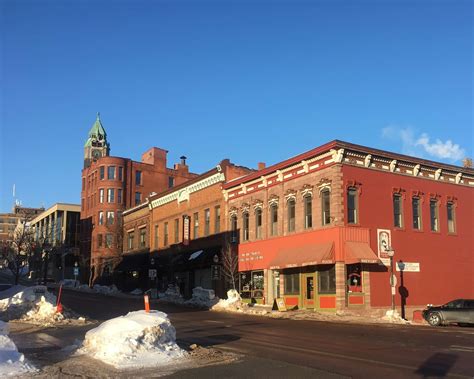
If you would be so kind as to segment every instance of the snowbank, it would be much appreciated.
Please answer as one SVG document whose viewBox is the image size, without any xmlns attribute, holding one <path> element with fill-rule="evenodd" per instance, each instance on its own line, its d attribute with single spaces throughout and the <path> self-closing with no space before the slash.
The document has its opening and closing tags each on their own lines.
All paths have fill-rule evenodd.
<svg viewBox="0 0 474 379">
<path fill-rule="evenodd" d="M 188 305 L 206 308 L 210 308 L 214 306 L 219 300 L 215 295 L 214 290 L 210 289 L 204 289 L 201 287 L 194 287 L 193 290 L 193 294 L 191 299 L 185 301 L 185 304 Z"/>
<path fill-rule="evenodd" d="M 141 289 L 137 288 L 130 292 L 131 295 L 142 295 L 143 293 L 143 291 Z"/>
<path fill-rule="evenodd" d="M 212 307 L 212 310 L 241 310 L 245 308 L 248 308 L 248 305 L 242 302 L 242 300 L 238 291 L 232 289 L 227 292 L 227 299 L 222 299 L 216 304 Z"/>
<path fill-rule="evenodd" d="M 409 322 L 401 317 L 397 311 L 395 310 L 388 310 L 385 315 L 385 316 L 382 317 L 382 320 L 388 321 L 392 323 L 407 324 L 409 324 Z"/>
<path fill-rule="evenodd" d="M 183 357 L 186 353 L 176 345 L 176 332 L 165 313 L 151 310 L 149 314 L 144 311 L 135 311 L 123 316 L 106 321 L 98 327 L 87 332 L 82 347 L 78 352 L 85 354 L 121 369 L 135 367 L 152 367 L 165 364 L 177 358 Z"/>
<path fill-rule="evenodd" d="M 80 286 L 80 282 L 78 280 L 70 279 L 63 279 L 65 280 L 61 280 L 59 284 L 62 284 L 64 288 L 75 288 Z"/>
<path fill-rule="evenodd" d="M 13 286 L 0 292 L 0 299 L 4 299 L 9 298 L 13 296 L 19 292 L 23 291 L 27 287 L 20 285 L 15 285 Z"/>
<path fill-rule="evenodd" d="M 0 377 L 15 376 L 29 372 L 36 371 L 35 368 L 26 362 L 23 354 L 19 353 L 14 343 L 8 336 L 8 324 L 0 321 Z"/>
<path fill-rule="evenodd" d="M 116 294 L 120 292 L 116 286 L 115 285 L 109 286 L 104 286 L 96 284 L 96 285 L 93 286 L 93 290 L 94 292 L 103 294 L 108 295 Z"/>
<path fill-rule="evenodd" d="M 167 290 L 163 293 L 159 293 L 158 295 L 159 299 L 165 301 L 180 304 L 184 303 L 184 300 L 181 294 L 180 295 L 180 290 L 178 286 L 170 284 Z"/>
</svg>

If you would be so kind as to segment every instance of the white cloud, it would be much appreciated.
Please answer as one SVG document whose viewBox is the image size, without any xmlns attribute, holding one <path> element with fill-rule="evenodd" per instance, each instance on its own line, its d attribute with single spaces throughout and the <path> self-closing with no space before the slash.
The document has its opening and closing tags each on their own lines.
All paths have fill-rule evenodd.
<svg viewBox="0 0 474 379">
<path fill-rule="evenodd" d="M 423 133 L 418 137 L 416 137 L 415 132 L 411 127 L 402 127 L 394 125 L 391 125 L 382 129 L 382 136 L 383 138 L 402 142 L 402 153 L 408 155 L 424 157 L 426 154 L 437 159 L 448 160 L 452 162 L 462 160 L 466 155 L 465 149 L 461 148 L 459 144 L 455 144 L 449 139 L 444 142 L 439 139 L 432 143 L 430 143 L 430 138 L 427 133 Z"/>
</svg>

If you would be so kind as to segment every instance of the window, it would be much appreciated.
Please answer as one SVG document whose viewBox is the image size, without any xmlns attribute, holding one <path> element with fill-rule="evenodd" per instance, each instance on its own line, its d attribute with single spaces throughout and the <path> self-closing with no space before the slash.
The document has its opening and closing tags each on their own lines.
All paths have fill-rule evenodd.
<svg viewBox="0 0 474 379">
<path fill-rule="evenodd" d="M 85 209 L 85 200 L 83 197 L 81 200 L 81 211 L 84 211 Z"/>
<path fill-rule="evenodd" d="M 85 178 L 82 178 L 82 191 L 86 190 L 85 189 Z"/>
<path fill-rule="evenodd" d="M 142 228 L 141 228 L 139 232 L 140 234 L 140 239 L 139 243 L 141 248 L 145 247 L 146 245 L 146 227 Z"/>
<path fill-rule="evenodd" d="M 115 180 L 115 166 L 108 166 L 108 179 L 111 180 Z"/>
<path fill-rule="evenodd" d="M 331 223 L 330 208 L 330 192 L 329 188 L 326 188 L 321 191 L 321 199 L 322 219 L 322 225 L 327 225 Z"/>
<path fill-rule="evenodd" d="M 177 243 L 179 242 L 179 220 L 178 218 L 174 220 L 174 242 Z"/>
<path fill-rule="evenodd" d="M 99 225 L 103 225 L 104 223 L 104 212 L 102 211 L 100 211 L 98 217 L 98 223 Z"/>
<path fill-rule="evenodd" d="M 135 205 L 139 205 L 141 202 L 141 193 L 139 192 L 135 192 Z"/>
<path fill-rule="evenodd" d="M 220 219 L 221 215 L 220 214 L 220 206 L 216 206 L 215 209 L 215 233 L 219 233 L 220 231 Z"/>
<path fill-rule="evenodd" d="M 435 232 L 439 231 L 439 227 L 438 210 L 438 201 L 435 199 L 431 199 L 430 202 L 430 215 L 431 227 L 431 231 L 435 231 Z"/>
<path fill-rule="evenodd" d="M 320 294 L 329 293 L 336 293 L 336 284 L 335 265 L 331 265 L 327 266 L 319 266 L 318 277 L 318 291 Z"/>
<path fill-rule="evenodd" d="M 448 228 L 448 232 L 451 233 L 455 233 L 456 224 L 455 219 L 455 207 L 453 202 L 449 201 L 448 203 L 447 201 L 447 214 Z"/>
<path fill-rule="evenodd" d="M 142 183 L 142 172 L 137 170 L 135 173 L 135 184 L 137 185 L 141 185 Z"/>
<path fill-rule="evenodd" d="M 105 236 L 105 247 L 107 248 L 111 248 L 113 243 L 113 235 L 109 233 L 108 232 Z"/>
<path fill-rule="evenodd" d="M 242 216 L 242 237 L 243 241 L 248 241 L 249 239 L 249 214 L 248 212 L 244 212 Z"/>
<path fill-rule="evenodd" d="M 117 189 L 117 203 L 121 204 L 122 202 L 122 191 L 124 190 L 120 189 Z"/>
<path fill-rule="evenodd" d="M 361 276 L 362 268 L 362 264 L 358 263 L 359 264 L 350 264 L 346 266 L 347 276 L 346 278 L 347 288 L 349 292 L 362 292 L 362 274 Z"/>
<path fill-rule="evenodd" d="M 274 204 L 273 203 L 270 207 L 270 221 L 271 231 L 271 235 L 274 236 L 278 235 L 278 205 Z"/>
<path fill-rule="evenodd" d="M 420 230 L 421 230 L 421 215 L 420 202 L 420 198 L 416 197 L 412 197 L 412 203 L 413 223 L 413 229 Z"/>
<path fill-rule="evenodd" d="M 399 194 L 393 194 L 393 205 L 394 225 L 395 227 L 402 228 L 403 226 L 402 202 L 402 196 Z"/>
<path fill-rule="evenodd" d="M 170 188 L 174 187 L 174 178 L 173 176 L 169 176 L 168 179 L 168 188 Z"/>
<path fill-rule="evenodd" d="M 100 180 L 103 180 L 105 176 L 105 168 L 104 166 L 100 166 L 99 170 L 99 174 Z"/>
<path fill-rule="evenodd" d="M 113 225 L 114 223 L 114 211 L 107 211 L 107 225 Z"/>
<path fill-rule="evenodd" d="M 311 195 L 307 195 L 305 196 L 304 197 L 304 223 L 305 229 L 312 228 L 312 197 Z"/>
<path fill-rule="evenodd" d="M 199 215 L 198 213 L 194 213 L 193 217 L 194 221 L 193 226 L 193 233 L 194 239 L 198 238 L 199 236 Z"/>
<path fill-rule="evenodd" d="M 294 199 L 289 199 L 287 203 L 288 219 L 288 232 L 292 232 L 295 231 L 295 205 L 296 203 Z"/>
<path fill-rule="evenodd" d="M 165 222 L 164 225 L 164 246 L 168 246 L 168 222 Z"/>
<path fill-rule="evenodd" d="M 230 222 L 231 224 L 232 238 L 232 242 L 237 242 L 237 231 L 238 225 L 237 216 L 232 214 Z"/>
<path fill-rule="evenodd" d="M 154 245 L 156 249 L 159 247 L 159 226 L 157 225 L 155 225 L 155 230 L 154 241 Z"/>
<path fill-rule="evenodd" d="M 108 189 L 107 192 L 107 199 L 108 203 L 113 203 L 114 201 L 115 196 L 115 192 L 114 189 Z"/>
<path fill-rule="evenodd" d="M 103 238 L 102 234 L 98 234 L 97 237 L 97 247 L 100 248 L 103 246 Z"/>
<path fill-rule="evenodd" d="M 358 222 L 357 211 L 357 192 L 356 188 L 352 187 L 350 187 L 347 191 L 347 214 L 348 218 L 347 223 L 350 224 L 355 224 Z"/>
<path fill-rule="evenodd" d="M 210 209 L 205 209 L 204 213 L 205 219 L 205 223 L 204 227 L 205 227 L 204 231 L 204 235 L 207 236 L 210 234 Z"/>
<path fill-rule="evenodd" d="M 99 189 L 99 201 L 100 203 L 104 203 L 104 189 Z"/>
<path fill-rule="evenodd" d="M 134 247 L 134 231 L 130 231 L 129 233 L 128 231 L 128 249 L 132 250 Z"/>
<path fill-rule="evenodd" d="M 118 180 L 121 181 L 123 180 L 123 167 L 118 167 Z"/>
<path fill-rule="evenodd" d="M 287 273 L 284 274 L 284 287 L 285 295 L 294 294 L 299 294 L 300 288 L 300 276 L 298 271 L 296 270 L 287 270 Z"/>
<path fill-rule="evenodd" d="M 255 211 L 255 234 L 257 239 L 263 238 L 262 237 L 262 210 L 261 208 L 257 208 Z"/>
</svg>

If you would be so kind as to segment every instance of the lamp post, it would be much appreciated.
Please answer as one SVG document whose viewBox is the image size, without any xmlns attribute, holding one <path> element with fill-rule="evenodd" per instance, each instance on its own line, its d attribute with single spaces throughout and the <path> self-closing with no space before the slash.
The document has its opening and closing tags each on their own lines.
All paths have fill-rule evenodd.
<svg viewBox="0 0 474 379">
<path fill-rule="evenodd" d="M 391 305 L 392 313 L 394 313 L 395 309 L 395 288 L 396 284 L 395 279 L 393 272 L 393 257 L 395 253 L 395 252 L 391 246 L 388 246 L 386 252 L 390 259 L 390 277 L 391 297 Z"/>
</svg>

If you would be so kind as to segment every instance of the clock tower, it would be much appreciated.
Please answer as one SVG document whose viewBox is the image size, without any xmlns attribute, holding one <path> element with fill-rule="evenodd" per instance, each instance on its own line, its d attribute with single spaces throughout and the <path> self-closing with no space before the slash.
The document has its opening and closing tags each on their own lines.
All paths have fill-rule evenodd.
<svg viewBox="0 0 474 379">
<path fill-rule="evenodd" d="M 84 146 L 84 168 L 89 167 L 92 162 L 100 158 L 105 156 L 109 156 L 110 146 L 107 141 L 105 129 L 103 127 L 100 120 L 100 115 L 98 112 L 96 120 L 89 132 L 87 141 Z"/>
</svg>

